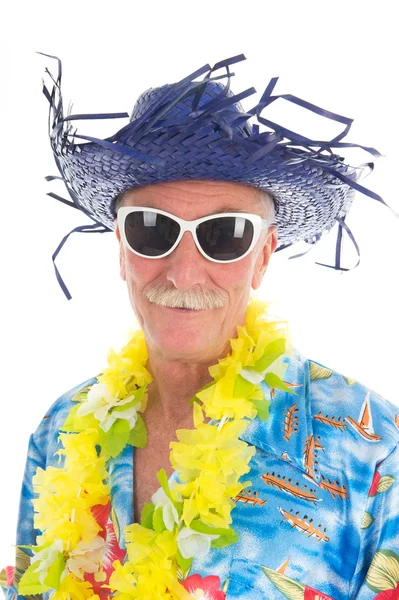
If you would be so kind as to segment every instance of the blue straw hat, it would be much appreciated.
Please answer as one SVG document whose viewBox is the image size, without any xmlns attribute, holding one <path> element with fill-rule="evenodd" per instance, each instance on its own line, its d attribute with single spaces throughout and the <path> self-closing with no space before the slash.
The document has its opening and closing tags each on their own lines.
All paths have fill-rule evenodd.
<svg viewBox="0 0 399 600">
<path fill-rule="evenodd" d="M 64 115 L 61 89 L 61 62 L 57 57 L 58 73 L 50 92 L 45 85 L 43 90 L 50 104 L 50 140 L 56 163 L 71 198 L 67 200 L 53 193 L 48 195 L 80 210 L 92 219 L 93 224 L 75 228 L 61 242 L 53 256 L 53 261 L 69 235 L 75 231 L 102 232 L 114 230 L 116 197 L 124 191 L 146 185 L 181 180 L 211 180 L 237 182 L 259 188 L 272 195 L 275 206 L 275 224 L 278 229 L 279 250 L 303 240 L 313 245 L 338 222 L 337 247 L 335 265 L 324 265 L 341 270 L 348 270 L 341 267 L 341 244 L 343 229 L 349 235 L 360 257 L 359 247 L 344 220 L 356 190 L 384 204 L 380 196 L 358 183 L 375 165 L 371 162 L 356 167 L 347 164 L 337 151 L 347 147 L 361 147 L 375 157 L 381 156 L 375 149 L 341 141 L 349 130 L 353 120 L 320 108 L 293 95 L 272 95 L 278 78 L 271 79 L 260 99 L 250 110 L 244 111 L 240 101 L 256 93 L 254 87 L 235 95 L 230 89 L 231 65 L 246 59 L 241 55 L 219 62 L 212 69 L 208 64 L 176 83 L 150 89 L 141 94 L 135 104 L 128 124 L 106 139 L 99 139 L 78 133 L 73 126 L 76 120 L 127 118 L 128 113 Z M 263 110 L 278 98 L 282 98 L 343 125 L 342 132 L 330 141 L 313 141 L 263 117 Z M 69 299 L 70 295 L 55 266 L 58 281 Z M 266 130 L 260 131 L 260 125 L 264 125 Z"/>
</svg>

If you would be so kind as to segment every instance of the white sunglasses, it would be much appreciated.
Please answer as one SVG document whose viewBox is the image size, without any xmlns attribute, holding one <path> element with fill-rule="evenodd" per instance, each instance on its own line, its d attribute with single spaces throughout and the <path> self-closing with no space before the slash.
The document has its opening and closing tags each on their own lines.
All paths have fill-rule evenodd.
<svg viewBox="0 0 399 600">
<path fill-rule="evenodd" d="M 256 214 L 236 212 L 215 214 L 209 215 L 195 220 L 187 221 L 167 212 L 155 208 L 132 206 L 118 208 L 117 217 L 117 222 L 124 244 L 134 253 L 142 257 L 153 259 L 166 257 L 176 248 L 185 232 L 190 231 L 198 249 L 204 257 L 211 261 L 219 263 L 234 262 L 243 258 L 249 254 L 258 240 L 262 230 L 267 229 L 270 225 L 269 221 Z"/>
</svg>

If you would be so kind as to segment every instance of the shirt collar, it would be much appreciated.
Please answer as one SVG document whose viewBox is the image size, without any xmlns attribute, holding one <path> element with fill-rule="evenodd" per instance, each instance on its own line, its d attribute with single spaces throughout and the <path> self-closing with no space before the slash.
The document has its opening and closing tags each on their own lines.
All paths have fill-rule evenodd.
<svg viewBox="0 0 399 600">
<path fill-rule="evenodd" d="M 281 459 L 292 463 L 302 471 L 310 478 L 318 482 L 320 478 L 317 462 L 317 454 L 322 449 L 318 437 L 314 435 L 313 422 L 311 411 L 310 380 L 309 362 L 298 350 L 294 349 L 291 354 L 283 359 L 287 366 L 283 381 L 292 389 L 292 394 L 282 390 L 269 388 L 265 383 L 261 384 L 266 397 L 271 400 L 269 419 L 265 422 L 257 418 L 251 421 L 245 431 L 240 437 L 249 444 L 254 446 Z"/>
</svg>

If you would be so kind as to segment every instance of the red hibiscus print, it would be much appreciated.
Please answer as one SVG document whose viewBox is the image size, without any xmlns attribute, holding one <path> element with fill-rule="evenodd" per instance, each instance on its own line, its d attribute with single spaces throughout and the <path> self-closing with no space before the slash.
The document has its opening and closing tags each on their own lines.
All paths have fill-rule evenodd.
<svg viewBox="0 0 399 600">
<path fill-rule="evenodd" d="M 110 509 L 110 502 L 106 505 L 97 505 L 91 508 L 92 514 L 96 521 L 103 529 L 97 533 L 105 540 L 105 545 L 103 557 L 103 568 L 105 575 L 104 580 L 97 582 L 94 577 L 94 574 L 88 573 L 85 574 L 85 580 L 91 583 L 93 587 L 94 594 L 98 594 L 101 598 L 107 598 L 109 594 L 109 589 L 100 587 L 105 584 L 109 584 L 109 579 L 113 570 L 112 563 L 118 559 L 122 564 L 127 552 L 119 547 L 113 523 L 109 521 Z"/>
<path fill-rule="evenodd" d="M 306 586 L 304 592 L 304 600 L 333 600 L 331 597 L 324 594 L 308 586 Z"/>
<path fill-rule="evenodd" d="M 374 598 L 374 600 L 399 600 L 399 582 L 395 589 L 387 590 L 381 592 L 377 594 Z"/>
<path fill-rule="evenodd" d="M 183 583 L 184 588 L 195 598 L 206 600 L 225 600 L 225 593 L 220 588 L 220 578 L 217 576 L 207 576 L 203 578 L 199 574 L 195 574 L 188 577 Z M 199 592 L 203 592 L 201 596 Z"/>
<path fill-rule="evenodd" d="M 98 534 L 105 539 L 106 535 L 106 531 L 105 531 L 107 523 L 108 523 L 109 519 L 111 504 L 109 501 L 106 505 L 101 505 L 101 504 L 91 507 L 91 511 L 92 515 L 97 523 L 102 529 Z"/>
<path fill-rule="evenodd" d="M 381 477 L 380 473 L 377 471 L 375 471 L 373 479 L 371 486 L 369 490 L 369 496 L 375 496 L 377 493 L 379 484 Z"/>
<path fill-rule="evenodd" d="M 11 587 L 13 585 L 14 581 L 14 567 L 8 566 L 5 568 L 6 579 L 7 585 Z"/>
</svg>

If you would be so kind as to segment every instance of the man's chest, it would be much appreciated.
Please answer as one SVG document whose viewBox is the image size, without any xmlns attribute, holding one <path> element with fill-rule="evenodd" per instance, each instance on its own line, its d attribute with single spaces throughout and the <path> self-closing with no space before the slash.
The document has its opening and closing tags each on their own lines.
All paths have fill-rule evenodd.
<svg viewBox="0 0 399 600">
<path fill-rule="evenodd" d="M 366 497 L 359 497 L 350 479 L 336 461 L 324 462 L 318 465 L 323 475 L 317 482 L 289 460 L 258 449 L 250 464 L 251 470 L 244 478 L 252 483 L 233 499 L 235 506 L 232 512 L 233 526 L 240 538 L 238 542 L 224 548 L 215 548 L 203 559 L 195 558 L 188 575 L 217 576 L 226 591 L 226 600 L 238 598 L 242 600 L 277 599 L 294 590 L 299 593 L 294 598 L 333 598 L 337 600 L 348 597 L 349 586 L 356 567 L 359 548 L 359 539 Z M 129 460 L 118 465 L 111 477 L 114 493 L 114 506 L 123 532 L 123 525 L 131 522 L 132 517 L 126 514 L 126 498 L 135 508 L 135 521 L 139 520 L 142 507 L 159 487 L 155 472 L 169 464 L 169 455 L 163 447 L 149 446 L 144 452 L 135 448 L 133 464 Z M 170 478 L 171 483 L 177 477 L 173 471 Z M 134 485 L 131 479 L 134 471 Z"/>
<path fill-rule="evenodd" d="M 360 525 L 364 503 L 360 506 L 351 495 L 350 482 L 344 480 L 338 484 L 332 478 L 329 484 L 313 481 L 306 473 L 290 462 L 258 450 L 251 464 L 251 470 L 247 477 L 252 483 L 234 498 L 235 507 L 232 513 L 233 521 L 232 525 L 240 539 L 234 546 L 213 550 L 203 560 L 195 560 L 191 572 L 203 576 L 216 575 L 227 591 L 226 600 L 239 598 L 251 600 L 265 598 L 272 599 L 285 598 L 346 598 L 357 561 L 360 541 Z"/>
<path fill-rule="evenodd" d="M 169 444 L 160 440 L 158 445 L 154 443 L 143 449 L 136 448 L 134 452 L 133 483 L 133 502 L 134 520 L 139 523 L 144 504 L 151 502 L 152 495 L 157 491 L 160 485 L 156 475 L 161 469 L 165 470 L 168 477 L 172 474 L 172 470 L 169 458 Z"/>
</svg>

